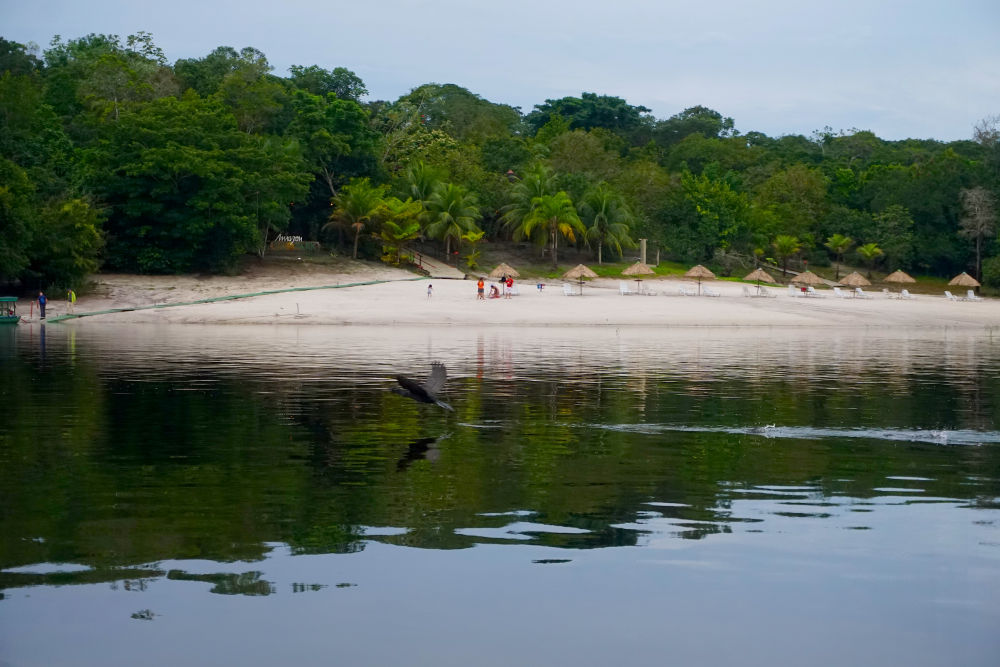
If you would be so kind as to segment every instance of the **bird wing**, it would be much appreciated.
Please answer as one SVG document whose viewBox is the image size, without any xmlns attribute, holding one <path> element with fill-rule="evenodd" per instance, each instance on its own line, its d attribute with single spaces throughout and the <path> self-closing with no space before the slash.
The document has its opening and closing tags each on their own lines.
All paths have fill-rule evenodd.
<svg viewBox="0 0 1000 667">
<path fill-rule="evenodd" d="M 401 376 L 397 376 L 396 380 L 403 389 L 393 388 L 393 392 L 419 401 L 428 402 L 433 402 L 424 387 L 420 384 L 412 379 Z"/>
<path fill-rule="evenodd" d="M 442 390 L 446 381 L 447 374 L 444 364 L 440 362 L 433 362 L 431 373 L 427 380 L 423 384 L 423 388 L 428 394 L 433 396 Z"/>
</svg>

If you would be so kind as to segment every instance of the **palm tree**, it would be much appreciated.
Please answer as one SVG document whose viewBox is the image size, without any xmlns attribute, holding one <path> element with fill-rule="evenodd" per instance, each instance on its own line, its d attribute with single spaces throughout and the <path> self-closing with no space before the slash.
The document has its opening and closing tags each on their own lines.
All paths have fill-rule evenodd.
<svg viewBox="0 0 1000 667">
<path fill-rule="evenodd" d="M 778 235 L 771 244 L 774 249 L 776 254 L 782 262 L 782 274 L 787 276 L 787 266 L 789 259 L 801 250 L 801 244 L 796 237 L 788 235 Z"/>
<path fill-rule="evenodd" d="M 515 231 L 522 223 L 533 207 L 532 202 L 535 197 L 556 194 L 555 175 L 551 169 L 540 163 L 536 163 L 526 171 L 522 179 L 515 183 L 512 187 L 510 195 L 510 203 L 503 207 L 502 219 L 506 227 Z"/>
<path fill-rule="evenodd" d="M 868 278 L 871 279 L 872 272 L 873 268 L 879 257 L 881 257 L 884 253 L 882 249 L 875 243 L 868 243 L 857 248 L 858 253 L 868 265 Z"/>
<path fill-rule="evenodd" d="M 404 182 L 405 195 L 418 202 L 427 202 L 433 193 L 443 186 L 444 176 L 442 170 L 419 161 L 407 169 Z"/>
<path fill-rule="evenodd" d="M 409 199 L 402 201 L 394 196 L 384 200 L 377 216 L 382 219 L 382 227 L 378 235 L 382 238 L 385 255 L 382 260 L 393 255 L 393 263 L 399 265 L 402 253 L 408 242 L 418 237 L 421 231 L 420 217 L 423 210 L 421 203 Z"/>
<path fill-rule="evenodd" d="M 532 201 L 532 208 L 515 232 L 515 238 L 532 238 L 543 243 L 548 242 L 554 268 L 557 264 L 557 254 L 558 238 L 561 234 L 571 242 L 576 241 L 575 232 L 586 233 L 586 229 L 581 221 L 569 196 L 563 190 L 553 195 L 536 196 Z"/>
<path fill-rule="evenodd" d="M 839 280 L 839 271 L 843 256 L 850 248 L 854 243 L 853 239 L 838 233 L 833 235 L 827 239 L 825 245 L 835 256 L 837 261 L 835 273 L 835 280 Z"/>
<path fill-rule="evenodd" d="M 597 263 L 602 264 L 602 249 L 605 244 L 616 250 L 621 256 L 623 247 L 635 247 L 635 243 L 629 235 L 630 226 L 635 219 L 620 194 L 603 182 L 587 192 L 578 207 L 582 221 L 587 228 L 586 237 L 597 245 Z"/>
<path fill-rule="evenodd" d="M 449 183 L 433 192 L 426 204 L 428 222 L 424 231 L 427 236 L 443 240 L 446 245 L 446 255 L 450 257 L 452 238 L 459 244 L 463 235 L 471 231 L 480 231 L 476 223 L 481 217 L 476 196 L 459 185 Z"/>
<path fill-rule="evenodd" d="M 332 225 L 341 225 L 354 230 L 353 258 L 357 259 L 359 238 L 362 230 L 372 220 L 382 203 L 388 187 L 372 185 L 367 177 L 362 179 L 352 179 L 350 183 L 342 188 L 340 192 L 332 201 L 336 207 L 324 229 Z"/>
</svg>

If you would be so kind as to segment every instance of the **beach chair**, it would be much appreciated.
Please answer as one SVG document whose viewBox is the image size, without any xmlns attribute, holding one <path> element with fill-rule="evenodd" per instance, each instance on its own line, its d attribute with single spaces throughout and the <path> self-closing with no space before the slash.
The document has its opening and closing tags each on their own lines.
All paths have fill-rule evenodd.
<svg viewBox="0 0 1000 667">
<path fill-rule="evenodd" d="M 695 296 L 698 294 L 694 290 L 690 290 L 684 287 L 679 287 L 678 291 L 681 296 Z"/>
<path fill-rule="evenodd" d="M 721 293 L 709 287 L 705 286 L 706 287 L 702 287 L 702 295 L 709 297 L 721 297 Z"/>
<path fill-rule="evenodd" d="M 882 290 L 882 294 L 887 298 L 892 299 L 894 298 L 898 298 L 896 294 L 892 293 L 888 288 L 883 288 Z"/>
<path fill-rule="evenodd" d="M 620 280 L 619 286 L 619 290 L 621 295 L 631 295 L 635 293 L 629 286 L 626 282 Z"/>
<path fill-rule="evenodd" d="M 975 294 L 974 290 L 970 289 L 967 292 L 966 301 L 984 301 L 984 299 Z"/>
<path fill-rule="evenodd" d="M 866 293 L 859 287 L 855 287 L 855 296 L 858 298 L 867 299 L 871 299 L 872 297 L 871 295 Z"/>
<path fill-rule="evenodd" d="M 823 295 L 816 290 L 815 290 L 813 286 L 808 286 L 807 289 L 806 296 L 808 297 L 821 298 Z"/>
<path fill-rule="evenodd" d="M 907 289 L 902 289 L 899 296 L 900 299 L 909 300 L 914 299 L 914 296 L 909 293 Z"/>
<path fill-rule="evenodd" d="M 963 301 L 964 299 L 957 297 L 947 290 L 946 291 L 945 289 L 944 294 L 947 299 L 951 301 Z"/>
<path fill-rule="evenodd" d="M 776 298 L 777 294 L 772 293 L 765 287 L 762 286 L 759 288 L 760 292 L 759 296 L 765 298 Z"/>
<path fill-rule="evenodd" d="M 801 290 L 793 285 L 789 284 L 788 287 L 788 296 L 795 298 L 798 298 L 801 294 Z"/>
<path fill-rule="evenodd" d="M 571 285 L 567 283 L 563 283 L 563 292 L 565 296 L 573 296 L 578 294 L 574 291 Z"/>
<path fill-rule="evenodd" d="M 835 298 L 847 298 L 847 294 L 846 294 L 838 287 L 832 287 Z"/>
<path fill-rule="evenodd" d="M 748 298 L 752 296 L 749 290 L 748 286 L 744 285 L 742 287 L 742 292 L 744 297 L 748 297 Z"/>
</svg>

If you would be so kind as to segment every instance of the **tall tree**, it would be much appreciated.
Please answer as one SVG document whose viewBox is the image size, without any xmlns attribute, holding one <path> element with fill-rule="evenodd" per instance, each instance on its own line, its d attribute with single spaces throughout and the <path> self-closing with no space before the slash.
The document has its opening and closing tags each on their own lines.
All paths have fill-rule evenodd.
<svg viewBox="0 0 1000 667">
<path fill-rule="evenodd" d="M 959 233 L 962 237 L 971 239 L 975 242 L 976 274 L 977 279 L 982 280 L 982 246 L 985 239 L 991 238 L 996 234 L 997 214 L 993 193 L 980 186 L 968 189 L 964 189 L 960 192 L 963 214 L 960 223 Z"/>
<path fill-rule="evenodd" d="M 596 246 L 598 264 L 602 264 L 602 249 L 606 245 L 621 255 L 623 247 L 634 247 L 635 243 L 630 236 L 630 226 L 634 221 L 634 217 L 621 195 L 605 183 L 600 183 L 587 192 L 579 205 L 581 220 L 586 228 L 586 238 Z"/>
<path fill-rule="evenodd" d="M 571 199 L 566 192 L 560 191 L 555 194 L 535 197 L 532 201 L 532 208 L 522 221 L 521 225 L 515 232 L 515 237 L 530 238 L 547 241 L 550 251 L 553 267 L 558 265 L 558 238 L 562 236 L 575 243 L 577 233 L 586 234 L 586 229 L 579 217 Z"/>
<path fill-rule="evenodd" d="M 854 242 L 851 238 L 838 233 L 829 237 L 824 245 L 834 254 L 836 261 L 835 280 L 839 280 L 839 273 L 840 267 L 844 254 L 853 246 Z"/>
<path fill-rule="evenodd" d="M 352 257 L 357 259 L 360 234 L 372 220 L 382 205 L 385 196 L 388 190 L 388 186 L 373 186 L 368 178 L 352 179 L 348 185 L 344 186 L 334 200 L 335 209 L 327 226 L 338 225 L 345 227 L 354 232 L 353 249 Z"/>
<path fill-rule="evenodd" d="M 778 258 L 782 265 L 782 271 L 783 275 L 787 276 L 787 268 L 789 260 L 800 251 L 802 247 L 797 237 L 786 235 L 779 235 L 772 241 L 772 246 Z"/>
<path fill-rule="evenodd" d="M 868 278 L 870 279 L 875 265 L 880 257 L 884 256 L 884 251 L 875 243 L 867 243 L 857 248 L 857 253 L 868 266 Z"/>
<path fill-rule="evenodd" d="M 293 64 L 289 69 L 291 74 L 289 78 L 295 86 L 312 94 L 324 97 L 331 92 L 339 99 L 358 102 L 369 93 L 361 78 L 351 71 L 340 66 L 329 71 L 315 65 L 305 67 Z"/>
<path fill-rule="evenodd" d="M 428 237 L 445 241 L 446 255 L 450 257 L 452 240 L 459 244 L 464 234 L 480 231 L 476 224 L 481 216 L 476 196 L 459 185 L 449 183 L 435 190 L 426 203 L 427 224 L 423 230 Z"/>
</svg>

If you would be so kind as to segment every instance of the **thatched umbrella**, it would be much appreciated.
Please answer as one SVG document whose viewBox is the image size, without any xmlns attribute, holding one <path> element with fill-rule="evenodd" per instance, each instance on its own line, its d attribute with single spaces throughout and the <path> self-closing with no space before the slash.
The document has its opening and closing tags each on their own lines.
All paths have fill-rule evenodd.
<svg viewBox="0 0 1000 667">
<path fill-rule="evenodd" d="M 702 279 L 714 279 L 716 275 L 702 265 L 696 265 L 696 266 L 687 271 L 684 275 L 689 278 L 695 278 L 698 282 L 698 293 L 700 296 L 700 284 Z"/>
<path fill-rule="evenodd" d="M 917 282 L 916 280 L 901 270 L 897 270 L 884 278 L 884 282 L 893 283 L 898 283 L 902 284 L 905 283 L 909 284 Z"/>
<path fill-rule="evenodd" d="M 562 277 L 565 279 L 578 279 L 580 288 L 580 294 L 582 295 L 582 289 L 584 278 L 595 278 L 599 276 L 588 267 L 582 264 L 580 264 L 564 273 Z"/>
<path fill-rule="evenodd" d="M 636 276 L 637 288 L 641 291 L 641 276 L 646 275 L 655 275 L 655 271 L 647 265 L 639 261 L 625 269 L 622 273 L 627 276 Z"/>
<path fill-rule="evenodd" d="M 804 271 L 795 276 L 790 282 L 805 285 L 816 285 L 825 284 L 822 278 L 810 271 Z"/>
<path fill-rule="evenodd" d="M 855 271 L 840 280 L 841 283 L 852 287 L 860 287 L 869 286 L 871 283 L 866 278 L 856 271 Z"/>
<path fill-rule="evenodd" d="M 954 278 L 949 282 L 949 286 L 958 286 L 975 288 L 980 286 L 979 282 L 971 276 L 965 272 L 963 272 Z"/>
<path fill-rule="evenodd" d="M 506 263 L 501 263 L 491 271 L 488 277 L 492 279 L 497 279 L 508 276 L 515 278 L 520 278 L 520 274 L 512 267 Z"/>
<path fill-rule="evenodd" d="M 760 285 L 761 281 L 773 284 L 775 280 L 772 276 L 762 269 L 758 267 L 752 272 L 746 276 L 742 279 L 746 281 L 756 280 L 758 295 L 760 292 Z"/>
</svg>

